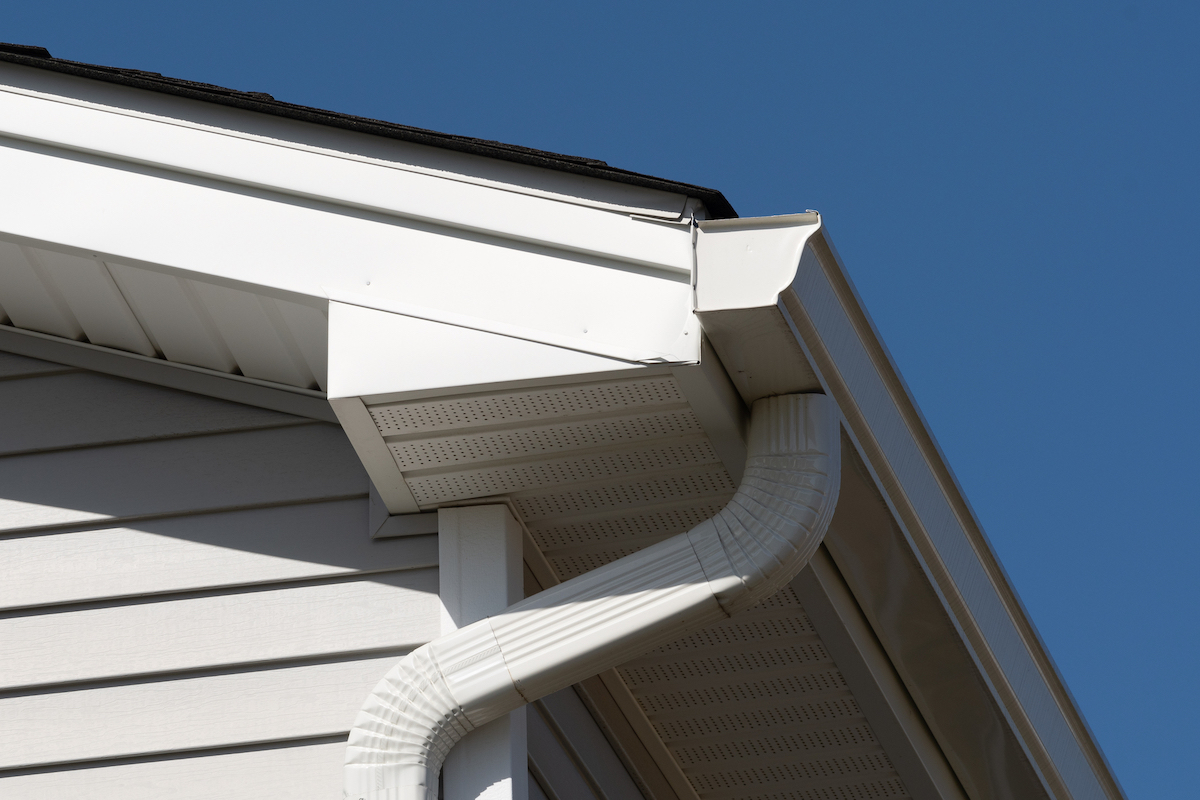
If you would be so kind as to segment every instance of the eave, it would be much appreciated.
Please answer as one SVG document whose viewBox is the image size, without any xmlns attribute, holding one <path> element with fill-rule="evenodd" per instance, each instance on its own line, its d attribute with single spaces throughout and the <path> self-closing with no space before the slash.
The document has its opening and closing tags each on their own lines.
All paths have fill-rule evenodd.
<svg viewBox="0 0 1200 800">
<path fill-rule="evenodd" d="M 322 140 L 310 120 L 264 125 L 244 102 L 231 116 L 212 117 L 197 98 L 175 91 L 166 106 L 128 82 L 114 95 L 94 91 L 83 72 L 61 69 L 58 84 L 21 62 L 0 69 L 0 169 L 22 188 L 0 195 L 0 245 L 9 254 L 0 281 L 0 305 L 7 310 L 0 348 L 305 415 L 341 421 L 378 490 L 376 536 L 426 532 L 428 510 L 487 498 L 519 505 L 521 489 L 422 496 L 412 473 L 433 468 L 401 453 L 422 443 L 416 432 L 389 432 L 379 419 L 389 408 L 664 380 L 681 393 L 664 405 L 694 415 L 702 469 L 736 480 L 742 464 L 745 405 L 767 395 L 821 390 L 835 399 L 845 419 L 844 497 L 823 554 L 796 590 L 840 630 L 880 693 L 897 747 L 911 750 L 910 775 L 926 775 L 930 796 L 953 797 L 957 781 L 970 796 L 1121 797 L 1121 792 L 1015 595 L 962 492 L 875 330 L 816 214 L 743 221 L 705 221 L 705 198 L 685 187 L 563 185 L 538 165 L 498 173 L 477 162 L 431 165 L 426 153 L 352 129 Z M 669 753 L 611 675 L 592 707 L 615 704 L 664 776 L 661 796 L 689 796 Z M 561 576 L 533 540 L 526 560 L 542 588 Z M 628 450 L 628 444 L 606 439 L 593 447 L 566 447 L 559 455 Z M 493 426 L 468 426 L 473 436 L 537 423 L 508 419 Z M 511 465 L 511 453 L 472 461 L 469 469 Z M 424 432 L 442 438 L 461 433 L 443 425 Z M 549 420 L 570 425 L 587 415 L 570 413 Z"/>
<path fill-rule="evenodd" d="M 1121 790 L 1005 574 L 951 470 L 863 306 L 824 227 L 812 236 L 789 288 L 780 294 L 778 309 L 829 394 L 838 399 L 863 477 L 863 503 L 844 506 L 866 511 L 870 494 L 886 505 L 888 514 L 876 516 L 875 531 L 890 527 L 900 535 L 884 549 L 885 536 L 865 537 L 872 526 L 861 520 L 845 525 L 828 540 L 829 549 L 935 734 L 941 720 L 958 725 L 958 734 L 945 729 L 937 736 L 962 778 L 973 771 L 982 785 L 996 780 L 995 765 L 980 761 L 970 769 L 947 743 L 977 727 L 979 718 L 961 716 L 963 706 L 939 690 L 945 667 L 913 621 L 941 609 L 949 623 L 940 641 L 959 640 L 1016 743 L 1029 759 L 1050 797 L 1123 797 Z M 895 566 L 906 563 L 917 568 L 896 572 Z"/>
<path fill-rule="evenodd" d="M 209 84 L 170 78 L 157 73 L 76 62 L 51 56 L 43 47 L 0 44 L 0 61 L 30 67 L 42 73 L 53 73 L 142 91 L 129 94 L 149 92 L 202 102 L 327 128 L 332 128 L 474 156 L 491 161 L 500 161 L 574 175 L 612 185 L 621 184 L 673 194 L 683 194 L 700 198 L 714 218 L 737 217 L 736 212 L 719 191 L 623 170 L 596 159 L 554 153 L 487 140 L 450 134 L 278 101 L 267 93 L 234 90 Z"/>
</svg>

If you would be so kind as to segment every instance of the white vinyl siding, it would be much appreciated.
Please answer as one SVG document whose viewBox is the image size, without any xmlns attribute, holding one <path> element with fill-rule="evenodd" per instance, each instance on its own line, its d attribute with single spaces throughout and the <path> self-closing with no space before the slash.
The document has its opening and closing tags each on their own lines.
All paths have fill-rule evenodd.
<svg viewBox="0 0 1200 800">
<path fill-rule="evenodd" d="M 0 798 L 55 797 L 122 798 L 326 798 L 339 796 L 345 736 L 364 697 L 397 658 L 437 634 L 436 536 L 371 541 L 368 531 L 367 477 L 339 427 L 302 418 L 0 353 L 0 708 Z"/>
</svg>

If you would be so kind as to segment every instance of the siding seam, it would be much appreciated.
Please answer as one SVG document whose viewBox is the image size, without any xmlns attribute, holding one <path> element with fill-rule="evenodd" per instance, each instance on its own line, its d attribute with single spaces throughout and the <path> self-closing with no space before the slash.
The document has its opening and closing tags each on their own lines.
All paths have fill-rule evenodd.
<svg viewBox="0 0 1200 800">
<path fill-rule="evenodd" d="M 233 662 L 184 669 L 152 671 L 108 678 L 72 680 L 12 687 L 0 690 L 0 700 L 51 695 L 127 686 L 133 686 L 227 675 L 235 675 L 319 665 L 351 662 L 389 656 L 402 657 L 426 642 L 417 642 L 399 646 L 338 652 L 314 656 L 302 656 L 255 661 Z"/>
<path fill-rule="evenodd" d="M 239 584 L 218 585 L 195 589 L 171 590 L 130 595 L 118 595 L 81 601 L 69 601 L 18 607 L 11 607 L 0 610 L 0 621 L 12 619 L 103 609 L 126 607 L 201 598 L 253 594 L 261 592 L 321 585 L 333 585 L 418 570 L 438 567 L 435 561 L 431 563 L 420 563 L 408 566 L 303 577 L 261 581 Z"/>
<path fill-rule="evenodd" d="M 299 419 L 261 425 L 246 426 L 205 431 L 199 431 L 148 437 L 112 440 L 6 452 L 0 453 L 0 459 L 78 451 L 110 447 L 118 447 L 133 444 L 201 438 L 205 437 L 241 433 L 330 424 L 312 420 Z"/>
<path fill-rule="evenodd" d="M 348 736 L 348 731 L 326 734 L 310 735 L 293 738 L 269 739 L 227 746 L 154 751 L 126 756 L 47 763 L 29 767 L 0 768 L 0 779 L 11 777 L 107 767 L 131 764 L 209 757 L 230 754 L 326 744 L 344 743 Z"/>
<path fill-rule="evenodd" d="M 16 528 L 0 531 L 0 539 L 13 538 L 29 535 L 44 535 L 100 529 L 132 522 L 191 517 L 211 514 L 263 509 L 278 508 L 349 500 L 366 499 L 369 495 L 366 491 L 359 493 L 332 495 L 310 498 L 292 499 L 255 504 L 247 504 L 189 510 L 111 517 L 101 519 Z"/>
</svg>

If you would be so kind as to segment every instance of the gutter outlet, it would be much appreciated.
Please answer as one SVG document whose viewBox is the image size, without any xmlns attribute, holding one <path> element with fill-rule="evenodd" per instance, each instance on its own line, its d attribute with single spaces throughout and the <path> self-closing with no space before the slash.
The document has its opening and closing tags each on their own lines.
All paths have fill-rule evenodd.
<svg viewBox="0 0 1200 800">
<path fill-rule="evenodd" d="M 745 475 L 732 500 L 717 515 L 678 535 L 516 603 L 499 614 L 454 631 L 413 651 L 388 672 L 366 701 L 350 733 L 346 760 L 344 797 L 356 800 L 436 800 L 440 768 L 451 747 L 470 731 L 524 705 L 721 620 L 771 596 L 803 568 L 822 541 L 836 505 L 839 482 L 839 416 L 833 400 L 817 393 L 760 398 L 752 408 Z"/>
</svg>

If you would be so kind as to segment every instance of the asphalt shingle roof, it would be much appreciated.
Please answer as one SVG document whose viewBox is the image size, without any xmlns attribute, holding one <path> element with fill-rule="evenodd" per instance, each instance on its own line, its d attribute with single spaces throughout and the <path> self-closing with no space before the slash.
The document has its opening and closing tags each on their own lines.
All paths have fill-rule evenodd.
<svg viewBox="0 0 1200 800">
<path fill-rule="evenodd" d="M 723 195 L 717 190 L 645 175 L 614 167 L 601 160 L 560 154 L 493 141 L 444 133 L 278 101 L 266 93 L 240 91 L 205 83 L 166 77 L 158 73 L 76 62 L 52 57 L 45 47 L 0 43 L 0 61 L 13 63 L 116 84 L 219 104 L 277 116 L 497 159 L 696 197 L 704 202 L 710 216 L 717 218 L 737 217 L 737 213 Z"/>
</svg>

